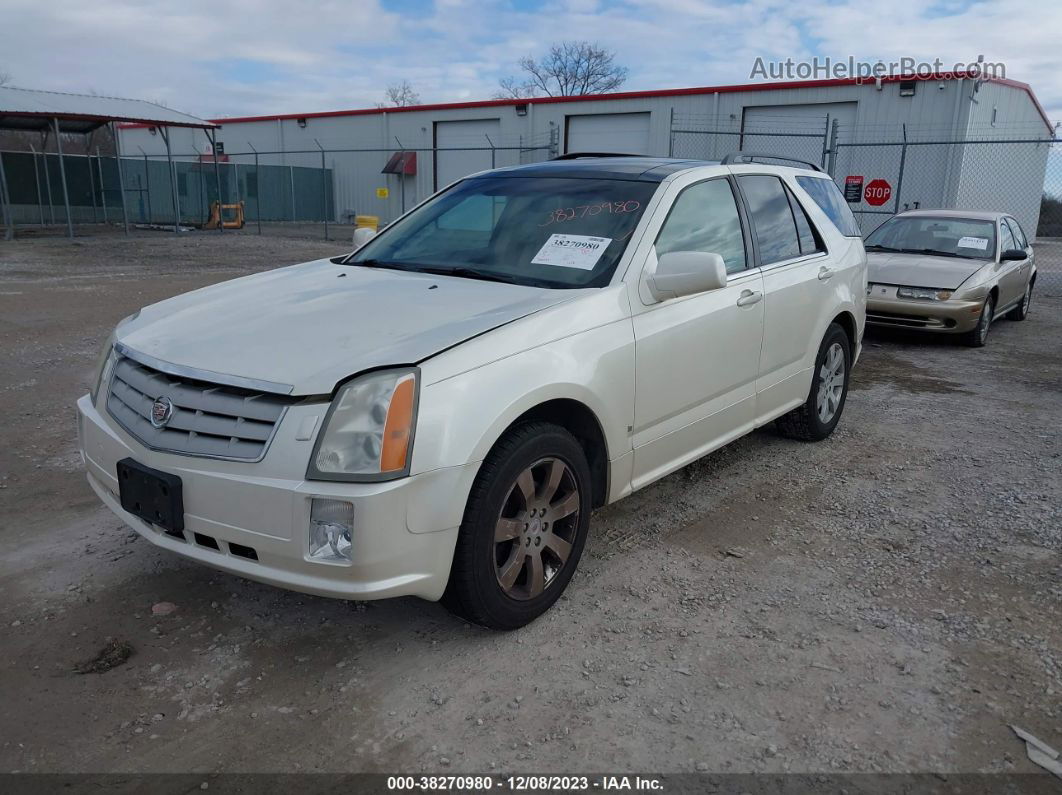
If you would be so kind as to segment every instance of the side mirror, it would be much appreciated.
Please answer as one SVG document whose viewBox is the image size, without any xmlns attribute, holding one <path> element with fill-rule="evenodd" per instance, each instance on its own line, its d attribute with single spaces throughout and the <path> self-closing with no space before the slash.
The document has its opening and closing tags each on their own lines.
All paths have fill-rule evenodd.
<svg viewBox="0 0 1062 795">
<path fill-rule="evenodd" d="M 1000 261 L 1018 261 L 1026 259 L 1028 255 L 1023 249 L 1009 249 L 1001 252 Z"/>
<path fill-rule="evenodd" d="M 652 296 L 659 301 L 705 292 L 725 287 L 727 283 L 727 274 L 724 260 L 719 254 L 693 251 L 679 251 L 665 253 L 659 257 L 655 273 L 647 275 L 647 285 Z"/>
<path fill-rule="evenodd" d="M 353 236 L 353 242 L 355 249 L 360 248 L 376 236 L 376 231 L 367 227 L 360 227 L 355 229 Z"/>
</svg>

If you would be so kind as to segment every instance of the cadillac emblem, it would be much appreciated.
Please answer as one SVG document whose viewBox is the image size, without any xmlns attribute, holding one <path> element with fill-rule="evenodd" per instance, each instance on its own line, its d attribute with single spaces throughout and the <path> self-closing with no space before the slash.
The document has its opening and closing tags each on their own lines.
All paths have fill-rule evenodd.
<svg viewBox="0 0 1062 795">
<path fill-rule="evenodd" d="M 174 406 L 172 402 L 168 397 L 160 396 L 152 403 L 150 421 L 153 426 L 160 429 L 166 426 L 172 417 L 174 412 Z"/>
</svg>

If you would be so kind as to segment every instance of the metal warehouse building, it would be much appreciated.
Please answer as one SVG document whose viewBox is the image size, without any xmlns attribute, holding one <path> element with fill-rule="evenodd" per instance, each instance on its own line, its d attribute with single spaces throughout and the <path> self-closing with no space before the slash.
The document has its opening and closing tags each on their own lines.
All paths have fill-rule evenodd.
<svg viewBox="0 0 1062 795">
<path fill-rule="evenodd" d="M 865 231 L 904 206 L 988 208 L 1010 211 L 1034 235 L 1044 184 L 1044 171 L 1055 130 L 1028 85 L 1007 79 L 975 79 L 962 73 L 916 78 L 886 78 L 869 82 L 846 79 L 693 88 L 578 97 L 540 98 L 216 119 L 226 201 L 245 201 L 249 219 L 346 221 L 354 213 L 378 215 L 385 221 L 456 179 L 483 169 L 542 160 L 568 151 L 623 152 L 714 160 L 735 150 L 776 152 L 822 164 L 843 187 L 847 177 L 888 183 L 889 193 L 871 198 L 850 190 L 849 197 Z M 164 163 L 165 143 L 154 128 L 132 125 L 120 129 L 122 152 L 141 155 L 145 162 Z M 204 135 L 174 128 L 170 134 L 171 154 L 187 168 L 214 162 Z M 174 180 L 183 214 L 205 213 L 209 179 L 197 198 L 194 176 Z M 149 195 L 159 207 L 169 202 L 165 178 L 156 180 Z"/>
</svg>

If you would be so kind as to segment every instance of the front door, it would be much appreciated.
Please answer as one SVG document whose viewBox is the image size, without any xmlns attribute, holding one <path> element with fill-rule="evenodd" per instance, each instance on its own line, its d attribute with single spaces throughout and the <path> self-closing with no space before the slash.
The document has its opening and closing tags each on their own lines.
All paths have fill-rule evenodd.
<svg viewBox="0 0 1062 795">
<path fill-rule="evenodd" d="M 744 232 L 731 182 L 723 176 L 682 187 L 657 235 L 640 279 L 630 284 L 636 351 L 636 383 L 633 488 L 638 488 L 686 464 L 752 429 L 763 320 L 762 280 L 758 271 L 749 269 Z M 725 288 L 656 303 L 644 288 L 644 275 L 654 272 L 658 256 L 671 251 L 701 251 L 721 254 L 726 264 L 730 280 Z"/>
<path fill-rule="evenodd" d="M 997 311 L 1018 303 L 1023 298 L 1030 271 L 1029 258 L 1021 260 L 1000 261 L 999 300 Z M 1022 245 L 1007 219 L 1000 219 L 1000 258 L 1005 251 L 1012 249 L 1028 250 Z"/>
</svg>

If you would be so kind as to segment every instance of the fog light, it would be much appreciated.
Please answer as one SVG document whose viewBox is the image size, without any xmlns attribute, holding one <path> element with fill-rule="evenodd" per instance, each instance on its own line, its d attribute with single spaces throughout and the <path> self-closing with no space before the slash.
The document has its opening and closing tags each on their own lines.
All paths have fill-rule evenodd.
<svg viewBox="0 0 1062 795">
<path fill-rule="evenodd" d="M 316 499 L 312 499 L 309 529 L 309 555 L 312 560 L 330 562 L 351 563 L 352 536 L 354 513 L 354 506 L 351 502 L 329 499 Z"/>
</svg>

